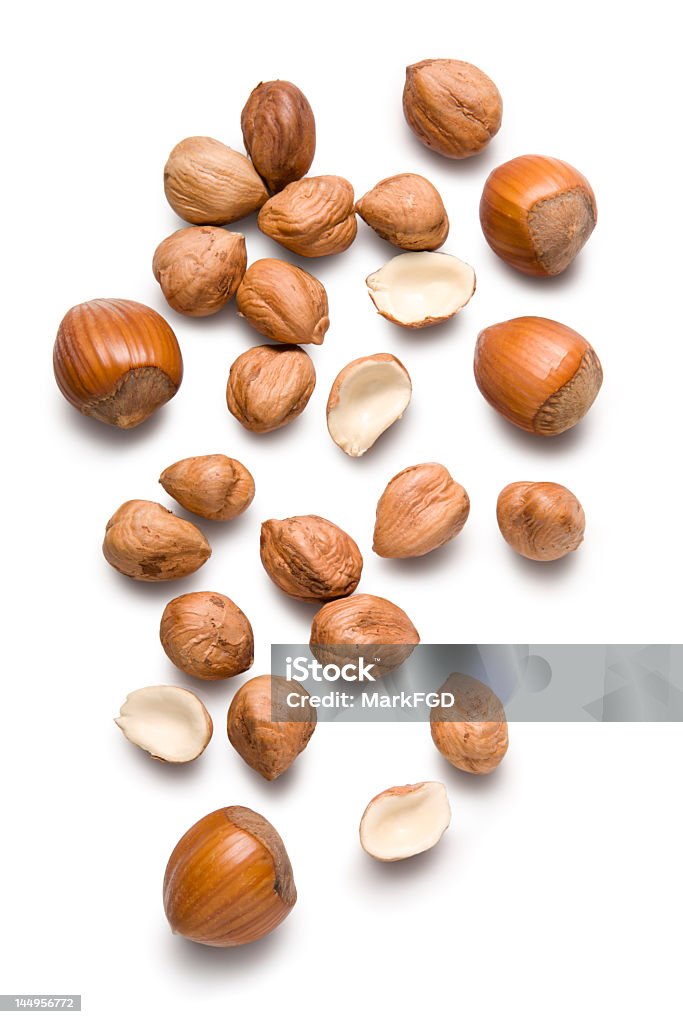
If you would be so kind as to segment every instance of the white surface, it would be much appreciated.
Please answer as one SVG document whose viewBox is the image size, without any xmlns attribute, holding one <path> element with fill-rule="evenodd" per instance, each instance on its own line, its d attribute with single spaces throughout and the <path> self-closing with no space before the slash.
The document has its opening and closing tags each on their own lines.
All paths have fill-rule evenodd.
<svg viewBox="0 0 683 1024">
<path fill-rule="evenodd" d="M 186 589 L 222 589 L 248 613 L 256 634 L 255 674 L 268 670 L 269 643 L 306 640 L 312 609 L 281 596 L 259 566 L 260 519 L 317 512 L 351 532 L 367 556 L 361 589 L 394 599 L 412 616 L 426 642 L 668 642 L 680 640 L 680 340 L 679 57 L 672 5 L 656 0 L 646 10 L 580 1 L 560 12 L 548 3 L 288 4 L 123 3 L 14 4 L 3 26 L 3 378 L 5 639 L 2 732 L 2 992 L 83 992 L 84 1019 L 306 1021 L 451 1019 L 484 1021 L 673 1020 L 679 1011 L 681 728 L 672 726 L 512 726 L 510 752 L 499 775 L 484 780 L 462 777 L 437 757 L 424 726 L 322 726 L 291 773 L 268 785 L 243 765 L 224 738 L 224 719 L 236 683 L 194 685 L 214 716 L 216 735 L 202 759 L 184 769 L 154 763 L 126 742 L 112 722 L 127 692 L 157 682 L 188 684 L 166 659 L 156 636 L 163 604 Z M 248 435 L 225 410 L 224 389 L 230 363 L 255 337 L 231 309 L 205 322 L 191 322 L 167 310 L 150 269 L 157 242 L 180 224 L 162 196 L 162 169 L 168 151 L 185 135 L 206 133 L 238 147 L 240 108 L 259 79 L 293 79 L 310 98 L 318 122 L 318 149 L 312 172 L 344 174 L 361 194 L 386 175 L 411 170 L 426 175 L 442 192 L 453 228 L 445 248 L 476 267 L 478 292 L 457 319 L 423 334 L 403 332 L 374 313 L 363 280 L 395 252 L 363 225 L 349 253 L 304 263 L 329 289 L 332 326 L 315 358 L 319 386 L 298 422 L 265 438 Z M 199 948 L 170 935 L 160 905 L 165 859 L 182 832 L 202 814 L 233 801 L 252 805 L 281 830 L 294 864 L 300 901 L 288 921 L 262 944 L 230 952 Z M 187 370 L 179 396 L 147 425 L 125 434 L 86 420 L 65 404 L 51 379 L 51 346 L 60 317 L 74 303 L 97 296 L 134 297 L 163 311 L 178 332 Z M 216 553 L 188 582 L 144 586 L 118 576 L 98 553 L 106 520 L 126 498 L 168 500 L 156 481 L 162 468 L 181 457 L 218 451 L 240 458 L 256 476 L 256 500 L 238 522 L 205 526 Z M 605 388 L 583 425 L 556 440 L 528 437 L 496 417 L 474 387 L 471 364 L 476 331 L 486 324 L 527 313 L 563 320 L 592 340 L 605 366 Z M 535 282 L 508 270 L 488 251 L 477 222 L 478 195 L 490 168 L 529 150 L 564 157 L 588 175 L 598 197 L 599 226 L 573 269 L 556 281 Z M 404 66 L 427 56 L 459 56 L 481 65 L 498 82 L 506 104 L 502 131 L 482 157 L 460 164 L 432 156 L 411 136 L 400 113 Z M 375 503 L 390 476 L 413 462 L 443 461 L 472 497 L 471 520 L 450 548 L 408 565 L 382 562 L 370 553 Z M 397 354 L 412 374 L 415 396 L 403 419 L 360 461 L 339 452 L 324 428 L 327 391 L 339 368 L 359 355 L 384 350 Z M 508 550 L 497 532 L 494 501 L 503 484 L 518 478 L 557 479 L 581 497 L 589 524 L 581 552 L 554 566 L 525 563 Z M 454 818 L 437 849 L 404 865 L 376 865 L 358 848 L 357 825 L 368 799 L 384 787 L 428 778 L 447 782 Z M 247 222 L 248 258 L 285 254 Z"/>
</svg>

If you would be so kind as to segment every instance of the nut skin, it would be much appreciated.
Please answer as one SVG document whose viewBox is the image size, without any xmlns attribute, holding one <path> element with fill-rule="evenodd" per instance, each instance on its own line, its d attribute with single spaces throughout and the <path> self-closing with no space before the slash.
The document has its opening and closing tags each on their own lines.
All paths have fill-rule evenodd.
<svg viewBox="0 0 683 1024">
<path fill-rule="evenodd" d="M 322 344 L 329 325 L 329 314 L 327 293 L 321 282 L 305 271 L 280 259 L 266 258 L 257 261 L 249 267 L 237 291 L 236 300 L 238 311 L 257 332 L 273 341 L 285 344 Z"/>
<path fill-rule="evenodd" d="M 255 487 L 252 475 L 239 461 L 221 454 L 185 458 L 175 463 L 163 470 L 159 481 L 165 490 L 187 511 L 213 521 L 229 521 L 240 515 L 250 506 L 255 494 Z"/>
<path fill-rule="evenodd" d="M 311 628 L 310 648 L 315 658 L 323 665 L 357 665 L 361 655 L 366 662 L 380 659 L 374 666 L 374 679 L 378 678 L 391 672 L 405 661 L 419 642 L 420 637 L 412 622 L 401 608 L 386 599 L 366 594 L 355 594 L 324 605 L 314 617 Z"/>
<path fill-rule="evenodd" d="M 597 207 L 593 190 L 585 177 L 571 165 L 558 159 L 539 155 L 523 155 L 503 164 L 491 172 L 484 186 L 480 204 L 480 222 L 487 242 L 495 253 L 510 266 L 527 275 L 545 277 L 560 274 L 570 265 L 590 236 L 597 222 Z"/>
<path fill-rule="evenodd" d="M 362 555 L 354 540 L 334 523 L 315 515 L 306 515 L 281 520 L 269 519 L 262 524 L 260 541 L 261 561 L 272 581 L 286 594 L 301 601 L 324 602 L 348 596 L 358 587 L 363 565 Z"/>
<path fill-rule="evenodd" d="M 96 299 L 72 307 L 64 317 L 58 329 L 53 352 L 53 365 L 56 382 L 64 397 L 82 413 L 97 420 L 125 429 L 136 427 L 176 394 L 183 377 L 182 356 L 174 333 L 164 318 L 147 306 L 130 300 L 114 299 Z"/>
<path fill-rule="evenodd" d="M 255 212 L 267 201 L 268 194 L 263 182 L 247 157 L 211 137 L 199 136 L 183 139 L 171 152 L 164 168 L 164 187 L 167 200 L 178 216 L 192 224 L 203 225 L 219 225 L 233 222 Z"/>
<path fill-rule="evenodd" d="M 573 427 L 589 410 L 601 387 L 603 376 L 600 360 L 588 341 L 566 325 L 540 317 L 521 317 L 490 326 L 479 333 L 475 349 L 474 370 L 476 382 L 483 396 L 496 410 L 513 424 L 530 433 L 548 436 L 557 435 Z"/>
<path fill-rule="evenodd" d="M 226 947 L 242 945 L 264 937 L 281 923 L 295 904 L 297 895 L 290 861 L 281 838 L 271 824 L 259 814 L 245 807 L 231 806 L 212 812 L 193 825 L 178 842 L 171 855 L 165 873 L 163 887 L 164 911 L 173 931 L 192 941 L 211 946 Z"/>
<path fill-rule="evenodd" d="M 314 388 L 316 380 L 315 369 L 309 356 L 301 349 L 295 346 L 257 346 L 240 355 L 231 366 L 227 387 L 226 397 L 229 410 L 247 430 L 257 433 L 264 433 L 281 428 L 293 420 L 305 409 Z"/>
<path fill-rule="evenodd" d="M 244 235 L 220 228 L 204 226 L 195 226 L 178 230 L 161 242 L 154 253 L 152 269 L 167 302 L 177 312 L 193 317 L 205 317 L 218 312 L 234 295 L 246 271 L 247 257 Z"/>
<path fill-rule="evenodd" d="M 410 251 L 436 250 L 443 245 L 449 233 L 449 220 L 440 194 L 427 178 L 411 173 L 404 173 L 383 179 L 356 203 L 356 212 L 381 238 L 402 249 Z"/>
<path fill-rule="evenodd" d="M 102 551 L 107 562 L 124 575 L 138 580 L 153 582 L 179 578 L 191 574 L 201 567 L 211 555 L 211 547 L 201 531 L 191 523 L 177 516 L 158 503 L 144 500 L 131 500 L 122 504 L 107 523 Z"/>
<path fill-rule="evenodd" d="M 352 185 L 342 177 L 328 175 L 303 178 L 290 184 L 281 192 L 269 199 L 262 208 L 258 217 L 258 226 L 262 232 L 292 252 L 304 257 L 318 257 L 336 254 L 346 250 L 356 238 L 357 224 L 354 208 L 354 197 Z"/>
<path fill-rule="evenodd" d="M 497 519 L 500 530 L 507 543 L 517 552 L 526 558 L 537 561 L 554 561 L 576 550 L 584 540 L 585 516 L 582 506 L 574 494 L 562 485 L 550 482 L 519 481 L 510 484 L 501 491 L 497 504 Z"/>
<path fill-rule="evenodd" d="M 407 123 L 423 144 L 443 156 L 454 159 L 463 159 L 474 155 L 484 149 L 499 130 L 502 118 L 502 101 L 499 91 L 489 77 L 477 67 L 464 61 L 444 59 L 422 61 L 407 68 L 403 97 L 403 109 Z"/>
<path fill-rule="evenodd" d="M 300 89 L 292 83 L 284 80 L 276 80 L 259 84 L 251 93 L 241 115 L 241 125 L 245 147 L 257 171 L 265 181 L 271 193 L 276 193 L 292 182 L 304 176 L 311 166 L 315 152 L 316 140 L 315 120 L 310 104 Z"/>
<path fill-rule="evenodd" d="M 226 679 L 243 673 L 253 665 L 254 641 L 251 624 L 240 608 L 224 595 L 209 590 L 181 595 L 167 604 L 160 623 L 160 640 L 166 654 L 177 668 L 196 678 L 209 681 Z"/>
<path fill-rule="evenodd" d="M 391 479 L 377 505 L 373 550 L 383 558 L 407 558 L 421 556 L 447 543 L 461 531 L 469 515 L 470 503 L 466 490 L 453 479 L 445 467 L 437 463 L 425 463 L 406 468 Z"/>
<path fill-rule="evenodd" d="M 433 707 L 430 714 L 431 733 L 434 744 L 442 755 L 456 768 L 471 774 L 482 775 L 489 774 L 497 768 L 508 750 L 508 728 L 504 708 L 496 694 L 481 681 L 460 673 L 452 673 L 438 692 L 451 694 L 456 698 L 453 707 Z"/>
<path fill-rule="evenodd" d="M 268 781 L 272 781 L 288 770 L 307 745 L 316 727 L 317 721 L 316 710 L 307 705 L 301 708 L 290 708 L 287 703 L 288 694 L 307 695 L 307 691 L 299 684 L 281 677 L 262 675 L 247 681 L 235 694 L 229 708 L 227 723 L 228 740 L 246 763 Z"/>
</svg>

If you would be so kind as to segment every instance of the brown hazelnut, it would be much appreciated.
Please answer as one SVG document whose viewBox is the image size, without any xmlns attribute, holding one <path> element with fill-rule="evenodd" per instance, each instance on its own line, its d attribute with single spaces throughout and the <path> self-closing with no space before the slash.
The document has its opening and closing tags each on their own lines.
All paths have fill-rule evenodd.
<svg viewBox="0 0 683 1024">
<path fill-rule="evenodd" d="M 267 258 L 256 261 L 249 267 L 237 291 L 236 300 L 238 311 L 257 332 L 274 341 L 286 344 L 322 344 L 329 325 L 329 315 L 327 294 L 323 285 L 314 276 L 299 268 L 279 259 Z"/>
<path fill-rule="evenodd" d="M 307 745 L 316 727 L 317 721 L 316 712 L 305 699 L 309 696 L 301 685 L 278 676 L 262 675 L 247 681 L 235 694 L 230 705 L 227 722 L 227 733 L 231 744 L 248 765 L 270 782 L 288 770 Z M 294 694 L 301 706 L 291 707 L 287 700 Z"/>
<path fill-rule="evenodd" d="M 439 249 L 444 243 L 449 233 L 449 221 L 441 196 L 435 187 L 424 177 L 409 172 L 383 179 L 356 203 L 356 211 L 367 224 L 382 238 L 401 249 L 418 251 Z"/>
<path fill-rule="evenodd" d="M 540 482 L 520 481 L 508 485 L 500 493 L 497 504 L 497 519 L 500 530 L 507 543 L 517 552 L 527 558 L 538 561 L 554 561 L 577 549 L 583 541 L 585 525 L 585 516 L 582 506 L 573 493 L 563 486 L 553 482 Z"/>
<path fill-rule="evenodd" d="M 453 699 L 452 707 L 440 703 L 432 709 L 430 715 L 432 739 L 440 753 L 456 768 L 472 774 L 489 774 L 499 765 L 508 749 L 508 729 L 504 708 L 496 694 L 481 681 L 460 673 L 452 673 L 439 690 L 439 694 L 450 694 Z"/>
<path fill-rule="evenodd" d="M 246 671 L 253 664 L 254 642 L 251 624 L 240 608 L 224 595 L 210 591 L 183 594 L 168 603 L 163 613 L 160 625 L 160 639 L 165 652 L 176 667 L 190 675 L 203 680 L 218 680 L 232 677 Z"/>
<path fill-rule="evenodd" d="M 297 417 L 305 408 L 314 389 L 316 378 L 314 366 L 309 356 L 301 349 L 295 346 L 257 346 L 240 355 L 231 366 L 228 380 L 226 396 L 229 410 L 247 430 L 258 433 L 265 433 L 283 427 Z"/>
<path fill-rule="evenodd" d="M 252 92 L 241 114 L 241 124 L 245 147 L 256 169 L 273 193 L 278 192 L 291 182 L 300 179 L 310 168 L 315 152 L 316 136 L 314 115 L 309 103 L 303 93 L 290 81 L 276 80 L 259 84 Z"/>
<path fill-rule="evenodd" d="M 324 605 L 314 617 L 311 628 L 310 647 L 315 658 L 323 665 L 357 665 L 361 656 L 366 662 L 375 661 L 373 674 L 375 679 L 387 674 L 403 663 L 410 655 L 421 638 L 405 612 L 395 604 L 383 598 L 367 594 L 354 594 L 349 597 L 336 600 Z"/>
<path fill-rule="evenodd" d="M 239 461 L 221 454 L 185 458 L 175 463 L 163 470 L 159 481 L 166 491 L 183 507 L 196 515 L 215 521 L 229 521 L 243 513 L 254 499 L 255 487 L 252 475 Z"/>
<path fill-rule="evenodd" d="M 164 171 L 164 186 L 167 199 L 174 211 L 183 219 L 193 224 L 204 225 L 221 225 L 238 220 L 258 210 L 265 202 L 268 196 L 265 186 L 248 158 L 210 137 L 199 136 L 186 138 L 175 146 L 168 159 Z"/>
<path fill-rule="evenodd" d="M 169 305 L 178 312 L 193 317 L 209 316 L 219 311 L 235 293 L 246 271 L 247 257 L 244 236 L 221 228 L 204 226 L 179 229 L 159 244 L 153 256 L 153 272 Z"/>
<path fill-rule="evenodd" d="M 103 553 L 108 563 L 124 575 L 140 580 L 153 582 L 179 578 L 193 573 L 203 565 L 211 554 L 211 547 L 201 531 L 193 524 L 175 515 L 158 503 L 144 500 L 130 500 L 123 504 L 107 523 L 103 545 Z"/>
<path fill-rule="evenodd" d="M 460 533 L 469 515 L 470 503 L 466 490 L 453 479 L 445 467 L 437 463 L 427 463 L 408 467 L 392 478 L 378 502 L 373 542 L 373 550 L 383 558 L 404 558 L 421 556 L 445 544 Z"/>
<path fill-rule="evenodd" d="M 308 515 L 279 520 L 271 519 L 264 522 L 261 528 L 261 561 L 272 581 L 288 595 L 300 600 L 323 602 L 350 595 L 356 588 L 360 579 L 363 562 L 361 554 L 354 540 L 334 523 L 315 515 Z"/>
<path fill-rule="evenodd" d="M 347 249 L 356 238 L 357 224 L 354 209 L 354 197 L 352 185 L 342 177 L 328 175 L 303 178 L 290 184 L 281 192 L 269 199 L 262 208 L 258 217 L 258 226 L 263 233 L 296 254 L 308 257 L 326 256 L 339 253 Z"/>
</svg>

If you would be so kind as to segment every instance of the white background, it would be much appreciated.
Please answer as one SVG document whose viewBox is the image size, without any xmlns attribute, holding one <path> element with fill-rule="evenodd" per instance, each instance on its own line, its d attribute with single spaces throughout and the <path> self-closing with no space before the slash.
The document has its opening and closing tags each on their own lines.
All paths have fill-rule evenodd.
<svg viewBox="0 0 683 1024">
<path fill-rule="evenodd" d="M 433 750 L 426 726 L 323 726 L 290 774 L 268 785 L 243 765 L 225 738 L 225 713 L 236 682 L 199 685 L 172 669 L 157 640 L 158 622 L 166 600 L 189 589 L 217 589 L 230 595 L 249 615 L 257 637 L 254 673 L 268 671 L 270 642 L 305 642 L 313 608 L 289 601 L 270 584 L 257 557 L 260 519 L 318 512 L 354 535 L 367 558 L 361 588 L 399 603 L 430 642 L 675 642 L 680 636 L 680 100 L 678 47 L 662 1 L 637 8 L 577 1 L 567 10 L 547 3 L 257 3 L 15 4 L 3 42 L 3 375 L 5 628 L 2 718 L 2 992 L 82 992 L 86 1019 L 299 1021 L 453 1019 L 542 1021 L 680 1019 L 680 726 L 512 724 L 510 754 L 497 776 L 479 780 L 458 775 Z M 375 315 L 363 279 L 394 253 L 361 223 L 356 244 L 344 255 L 305 263 L 328 287 L 332 325 L 322 348 L 312 351 L 319 383 L 307 410 L 293 425 L 266 437 L 250 436 L 225 410 L 228 365 L 256 338 L 231 307 L 201 323 L 168 310 L 149 269 L 155 244 L 180 225 L 164 199 L 161 171 L 170 148 L 185 135 L 208 134 L 240 149 L 239 111 L 259 79 L 290 78 L 304 90 L 316 113 L 319 140 L 312 172 L 344 174 L 360 195 L 382 177 L 409 169 L 429 176 L 445 199 L 453 228 L 445 248 L 476 266 L 478 292 L 457 320 L 423 333 L 403 332 Z M 181 834 L 202 814 L 229 803 L 244 803 L 269 816 L 286 840 L 299 889 L 299 903 L 285 925 L 261 943 L 231 952 L 201 948 L 170 935 L 160 903 L 165 860 Z M 65 404 L 52 380 L 51 347 L 61 317 L 71 305 L 98 296 L 132 297 L 160 309 L 178 333 L 187 369 L 179 395 L 147 424 L 129 434 L 89 421 Z M 256 500 L 240 522 L 205 526 L 215 554 L 195 578 L 154 586 L 128 581 L 107 567 L 99 552 L 105 521 L 127 498 L 169 500 L 156 482 L 163 467 L 182 457 L 219 450 L 243 460 L 256 477 Z M 528 437 L 495 416 L 474 386 L 471 365 L 476 332 L 489 323 L 528 313 L 564 320 L 591 340 L 604 363 L 605 385 L 592 412 L 574 431 L 553 440 Z M 496 164 L 526 151 L 567 158 L 587 175 L 598 197 L 599 227 L 573 268 L 558 280 L 537 282 L 507 270 L 488 249 L 478 228 L 478 200 L 485 177 Z M 405 64 L 438 55 L 479 63 L 497 82 L 506 103 L 502 131 L 484 155 L 461 164 L 433 156 L 411 136 L 400 111 Z M 389 477 L 408 464 L 443 461 L 472 496 L 471 520 L 453 545 L 413 564 L 383 563 L 370 552 L 375 503 Z M 327 436 L 323 414 L 330 383 L 346 361 L 383 349 L 397 354 L 413 375 L 414 399 L 404 418 L 361 461 L 347 459 Z M 587 512 L 586 542 L 579 553 L 554 566 L 524 562 L 507 549 L 497 532 L 494 500 L 504 484 L 520 478 L 559 480 L 577 493 Z M 155 763 L 127 744 L 111 721 L 128 691 L 158 682 L 188 684 L 205 699 L 216 723 L 213 742 L 199 762 L 181 769 Z M 427 778 L 447 783 L 454 813 L 452 828 L 436 851 L 403 865 L 377 866 L 358 847 L 356 829 L 364 804 L 383 787 Z M 250 258 L 288 255 L 258 232 L 253 217 L 243 224 Z"/>
</svg>

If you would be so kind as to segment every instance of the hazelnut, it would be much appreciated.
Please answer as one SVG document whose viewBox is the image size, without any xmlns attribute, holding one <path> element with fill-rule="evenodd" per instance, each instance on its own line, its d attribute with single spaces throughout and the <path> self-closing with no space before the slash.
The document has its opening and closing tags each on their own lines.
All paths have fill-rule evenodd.
<svg viewBox="0 0 683 1024">
<path fill-rule="evenodd" d="M 329 175 L 303 178 L 290 184 L 281 192 L 269 199 L 262 208 L 258 217 L 258 226 L 262 232 L 291 251 L 301 256 L 314 257 L 326 256 L 342 252 L 349 247 L 355 238 L 357 230 L 353 189 L 350 183 L 341 177 Z"/>
<path fill-rule="evenodd" d="M 408 371 L 396 357 L 387 353 L 378 353 L 371 356 L 360 357 L 346 365 L 340 372 L 333 383 L 327 403 L 327 426 L 333 441 L 347 454 L 353 457 L 362 456 L 392 424 L 401 418 L 411 399 L 412 385 Z"/>
<path fill-rule="evenodd" d="M 407 68 L 403 99 L 404 115 L 410 127 L 424 145 L 442 155 L 454 159 L 467 158 L 481 151 L 499 131 L 502 117 L 502 100 L 497 88 L 490 78 L 474 65 L 458 60 L 438 59 L 421 61 Z"/>
<path fill-rule="evenodd" d="M 169 305 L 178 312 L 193 317 L 209 316 L 220 310 L 235 293 L 248 265 L 244 235 L 215 227 L 199 226 L 179 229 L 159 244 L 153 256 L 153 272 Z"/>
<path fill-rule="evenodd" d="M 279 259 L 266 258 L 257 261 L 249 267 L 237 291 L 236 302 L 238 311 L 257 332 L 274 341 L 287 344 L 322 344 L 329 325 L 329 315 L 327 294 L 321 282 L 305 271 Z"/>
<path fill-rule="evenodd" d="M 293 420 L 305 409 L 315 386 L 316 376 L 313 364 L 309 356 L 301 349 L 295 346 L 257 346 L 240 355 L 231 366 L 228 380 L 226 396 L 229 410 L 247 430 L 258 433 L 264 433 L 281 428 Z"/>
<path fill-rule="evenodd" d="M 474 359 L 474 374 L 479 389 L 488 402 L 510 422 L 529 432 L 541 435 L 557 435 L 574 426 L 589 410 L 601 387 L 603 375 L 599 358 L 587 340 L 570 328 L 560 323 L 540 317 L 521 317 L 488 327 L 478 335 Z"/>
<path fill-rule="evenodd" d="M 151 308 L 133 301 L 116 299 L 97 299 L 75 306 L 69 310 L 60 324 L 54 346 L 53 363 L 56 381 L 64 397 L 83 414 L 124 429 L 135 427 L 145 420 L 158 408 L 174 396 L 182 381 L 183 363 L 176 337 L 168 323 Z"/>
<path fill-rule="evenodd" d="M 178 216 L 192 224 L 205 225 L 221 225 L 238 220 L 258 210 L 268 198 L 265 186 L 248 158 L 210 137 L 199 136 L 184 139 L 174 147 L 166 163 L 164 171 L 164 187 L 167 200 Z"/>
<path fill-rule="evenodd" d="M 445 467 L 437 463 L 426 463 L 409 467 L 394 476 L 385 489 L 378 503 L 372 549 L 383 558 L 404 558 L 421 556 L 447 543 L 461 531 L 469 515 L 470 503 L 466 490 L 453 479 Z"/>
<path fill-rule="evenodd" d="M 413 252 L 394 257 L 366 279 L 369 294 L 379 314 L 400 326 L 415 329 L 424 328 L 447 320 L 460 311 L 469 301 L 476 289 L 476 276 L 471 266 L 447 253 Z"/>
<path fill-rule="evenodd" d="M 173 664 L 179 669 L 196 678 L 212 681 L 230 678 L 246 671 L 253 664 L 254 642 L 251 624 L 240 608 L 224 595 L 210 591 L 183 594 L 168 603 L 163 613 L 160 625 L 160 639 L 165 652 Z"/>
<path fill-rule="evenodd" d="M 432 739 L 438 750 L 454 767 L 471 774 L 489 774 L 499 765 L 508 749 L 508 729 L 504 708 L 496 694 L 481 681 L 460 673 L 452 673 L 438 692 L 453 695 L 454 702 L 451 707 L 440 704 L 433 708 L 430 715 Z"/>
<path fill-rule="evenodd" d="M 521 481 L 507 485 L 500 493 L 497 504 L 497 519 L 500 530 L 507 543 L 517 552 L 527 558 L 538 561 L 552 561 L 563 557 L 578 548 L 583 541 L 585 525 L 585 516 L 581 504 L 572 492 L 557 483 Z"/>
<path fill-rule="evenodd" d="M 439 249 L 446 239 L 449 231 L 449 221 L 441 196 L 435 187 L 425 178 L 417 174 L 403 173 L 382 180 L 356 203 L 356 212 L 381 238 L 402 249 L 418 251 Z"/>
<path fill-rule="evenodd" d="M 360 656 L 367 662 L 374 661 L 373 674 L 376 679 L 391 672 L 405 661 L 419 642 L 420 637 L 412 622 L 401 608 L 386 599 L 366 594 L 356 594 L 323 605 L 314 617 L 311 628 L 310 647 L 314 657 L 323 665 L 357 665 Z"/>
<path fill-rule="evenodd" d="M 536 155 L 525 155 L 506 162 L 491 172 L 485 183 L 480 205 L 480 219 L 483 232 L 492 250 L 511 267 L 531 276 L 552 276 L 562 273 L 572 262 L 591 235 L 597 220 L 597 208 L 594 194 L 586 178 L 572 166 L 558 159 Z"/>
<path fill-rule="evenodd" d="M 165 913 L 173 931 L 195 942 L 218 947 L 238 946 L 260 939 L 277 927 L 291 911 L 297 897 L 290 861 L 280 835 L 263 816 L 245 807 L 231 806 L 212 812 L 193 825 L 178 842 L 171 855 L 164 875 L 163 900 Z"/>
<path fill-rule="evenodd" d="M 175 515 L 158 503 L 144 500 L 129 500 L 121 506 L 107 523 L 103 545 L 103 553 L 108 563 L 124 575 L 140 580 L 154 582 L 182 577 L 194 572 L 204 564 L 211 554 L 211 547 L 201 531 L 191 523 Z"/>
<path fill-rule="evenodd" d="M 200 756 L 210 741 L 213 731 L 212 719 L 202 701 L 190 691 L 179 687 L 160 685 L 141 688 L 128 695 L 115 722 L 129 741 L 150 754 L 154 758 L 170 763 L 188 763 Z"/>
<path fill-rule="evenodd" d="M 249 766 L 267 780 L 272 781 L 288 770 L 301 752 L 305 749 L 316 727 L 317 721 L 316 711 L 306 702 L 303 707 L 291 708 L 286 701 L 291 694 L 307 697 L 307 691 L 298 683 L 274 676 L 262 675 L 249 680 L 236 692 L 230 705 L 227 722 L 227 732 L 230 743 Z"/>
<path fill-rule="evenodd" d="M 439 782 L 423 782 L 418 784 L 392 787 L 380 793 L 371 800 L 362 817 L 359 830 L 361 846 L 371 856 L 378 860 L 388 862 L 402 860 L 429 850 L 439 842 L 451 822 L 451 812 L 445 786 Z"/>
<path fill-rule="evenodd" d="M 323 602 L 350 595 L 356 588 L 360 579 L 363 562 L 361 554 L 354 540 L 334 523 L 315 515 L 308 515 L 279 520 L 271 519 L 264 522 L 261 528 L 261 561 L 266 571 L 275 584 L 288 595 L 300 600 Z"/>
<path fill-rule="evenodd" d="M 214 521 L 229 521 L 243 513 L 254 499 L 255 487 L 252 475 L 239 461 L 221 454 L 185 458 L 175 463 L 163 470 L 159 481 L 164 489 L 182 506 L 192 513 Z"/>
<path fill-rule="evenodd" d="M 308 101 L 299 88 L 287 81 L 277 80 L 259 84 L 251 93 L 241 115 L 241 124 L 245 147 L 256 169 L 272 193 L 278 192 L 290 183 L 303 177 L 311 166 L 315 152 L 316 140 L 315 122 L 313 112 Z"/>
</svg>

